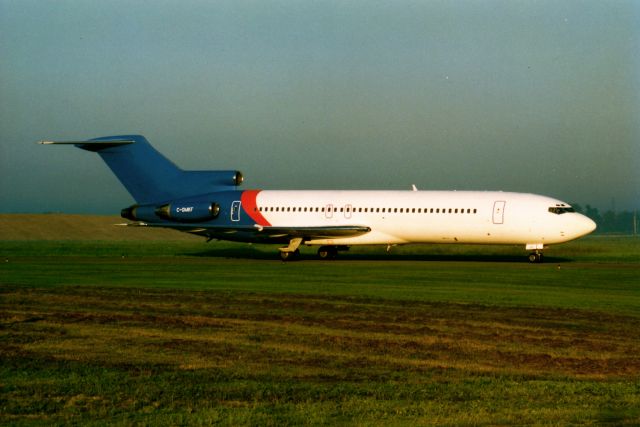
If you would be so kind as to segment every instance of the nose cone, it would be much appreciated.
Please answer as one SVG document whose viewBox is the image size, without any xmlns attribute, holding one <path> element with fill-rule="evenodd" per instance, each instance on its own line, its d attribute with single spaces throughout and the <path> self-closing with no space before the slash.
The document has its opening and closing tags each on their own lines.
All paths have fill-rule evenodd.
<svg viewBox="0 0 640 427">
<path fill-rule="evenodd" d="M 576 221 L 577 229 L 577 233 L 579 237 L 589 234 L 595 230 L 597 226 L 595 222 L 589 218 L 585 216 L 580 214 Z"/>
</svg>

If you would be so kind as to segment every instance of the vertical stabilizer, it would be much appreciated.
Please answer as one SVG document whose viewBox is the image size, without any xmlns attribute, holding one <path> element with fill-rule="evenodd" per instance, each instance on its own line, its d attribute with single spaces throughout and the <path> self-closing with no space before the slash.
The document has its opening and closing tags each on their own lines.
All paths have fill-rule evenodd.
<svg viewBox="0 0 640 427">
<path fill-rule="evenodd" d="M 108 142 L 112 140 L 130 140 L 134 143 L 113 146 L 98 144 L 79 144 L 78 147 L 87 150 L 97 152 L 137 202 L 143 204 L 159 201 L 170 200 L 176 197 L 176 185 L 183 171 L 165 157 L 149 144 L 145 137 L 138 135 L 127 135 L 125 136 L 104 137 L 91 140 L 98 142 Z"/>
<path fill-rule="evenodd" d="M 41 144 L 71 144 L 85 150 L 98 153 L 128 191 L 139 204 L 161 203 L 186 197 L 228 189 L 233 189 L 242 182 L 242 174 L 237 171 L 184 171 L 178 167 L 150 145 L 144 136 L 138 135 L 121 135 L 104 137 L 83 141 L 72 141 L 62 142 L 42 141 Z"/>
</svg>

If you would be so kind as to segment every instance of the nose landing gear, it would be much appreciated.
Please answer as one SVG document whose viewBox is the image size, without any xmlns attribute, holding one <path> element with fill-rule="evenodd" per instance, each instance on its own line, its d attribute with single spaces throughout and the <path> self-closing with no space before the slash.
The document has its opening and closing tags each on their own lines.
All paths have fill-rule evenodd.
<svg viewBox="0 0 640 427">
<path fill-rule="evenodd" d="M 542 263 L 544 259 L 544 254 L 538 251 L 537 251 L 529 254 L 528 258 L 530 263 Z"/>
<path fill-rule="evenodd" d="M 543 243 L 526 243 L 526 249 L 531 251 L 528 257 L 529 262 L 534 263 L 542 263 L 544 259 L 544 254 L 543 256 L 542 250 L 545 248 Z"/>
</svg>

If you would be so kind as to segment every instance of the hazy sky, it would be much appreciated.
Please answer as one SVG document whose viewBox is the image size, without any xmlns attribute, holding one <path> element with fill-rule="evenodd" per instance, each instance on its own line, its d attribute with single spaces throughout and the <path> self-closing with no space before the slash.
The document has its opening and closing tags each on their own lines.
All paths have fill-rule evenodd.
<svg viewBox="0 0 640 427">
<path fill-rule="evenodd" d="M 142 133 L 163 153 L 184 169 L 242 169 L 246 188 L 287 189 L 411 189 L 464 189 L 532 192 L 605 209 L 640 209 L 640 1 L 372 1 L 97 1 L 0 0 L 0 212 L 41 212 L 114 213 L 134 202 L 97 155 L 70 147 L 34 145 L 39 139 L 82 139 L 115 134 Z"/>
</svg>

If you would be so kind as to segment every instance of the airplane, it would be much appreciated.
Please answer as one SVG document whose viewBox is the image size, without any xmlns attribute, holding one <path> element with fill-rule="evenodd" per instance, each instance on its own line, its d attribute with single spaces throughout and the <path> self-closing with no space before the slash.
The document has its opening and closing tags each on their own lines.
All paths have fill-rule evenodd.
<svg viewBox="0 0 640 427">
<path fill-rule="evenodd" d="M 188 171 L 180 169 L 160 153 L 141 135 L 118 135 L 79 141 L 39 141 L 40 144 L 68 144 L 99 154 L 137 203 L 121 210 L 121 217 L 133 221 L 126 225 L 169 228 L 206 237 L 208 241 L 215 239 L 229 241 L 279 244 L 280 258 L 284 261 L 298 259 L 300 245 L 319 246 L 317 253 L 321 259 L 334 259 L 338 253 L 357 245 L 386 245 L 388 250 L 395 245 L 447 243 L 454 244 L 525 245 L 530 263 L 543 263 L 543 250 L 551 245 L 567 242 L 584 236 L 595 230 L 596 225 L 591 219 L 577 212 L 567 203 L 543 195 L 495 191 L 418 191 L 415 186 L 406 191 L 280 190 L 238 189 L 243 181 L 243 173 L 234 170 Z"/>
</svg>

